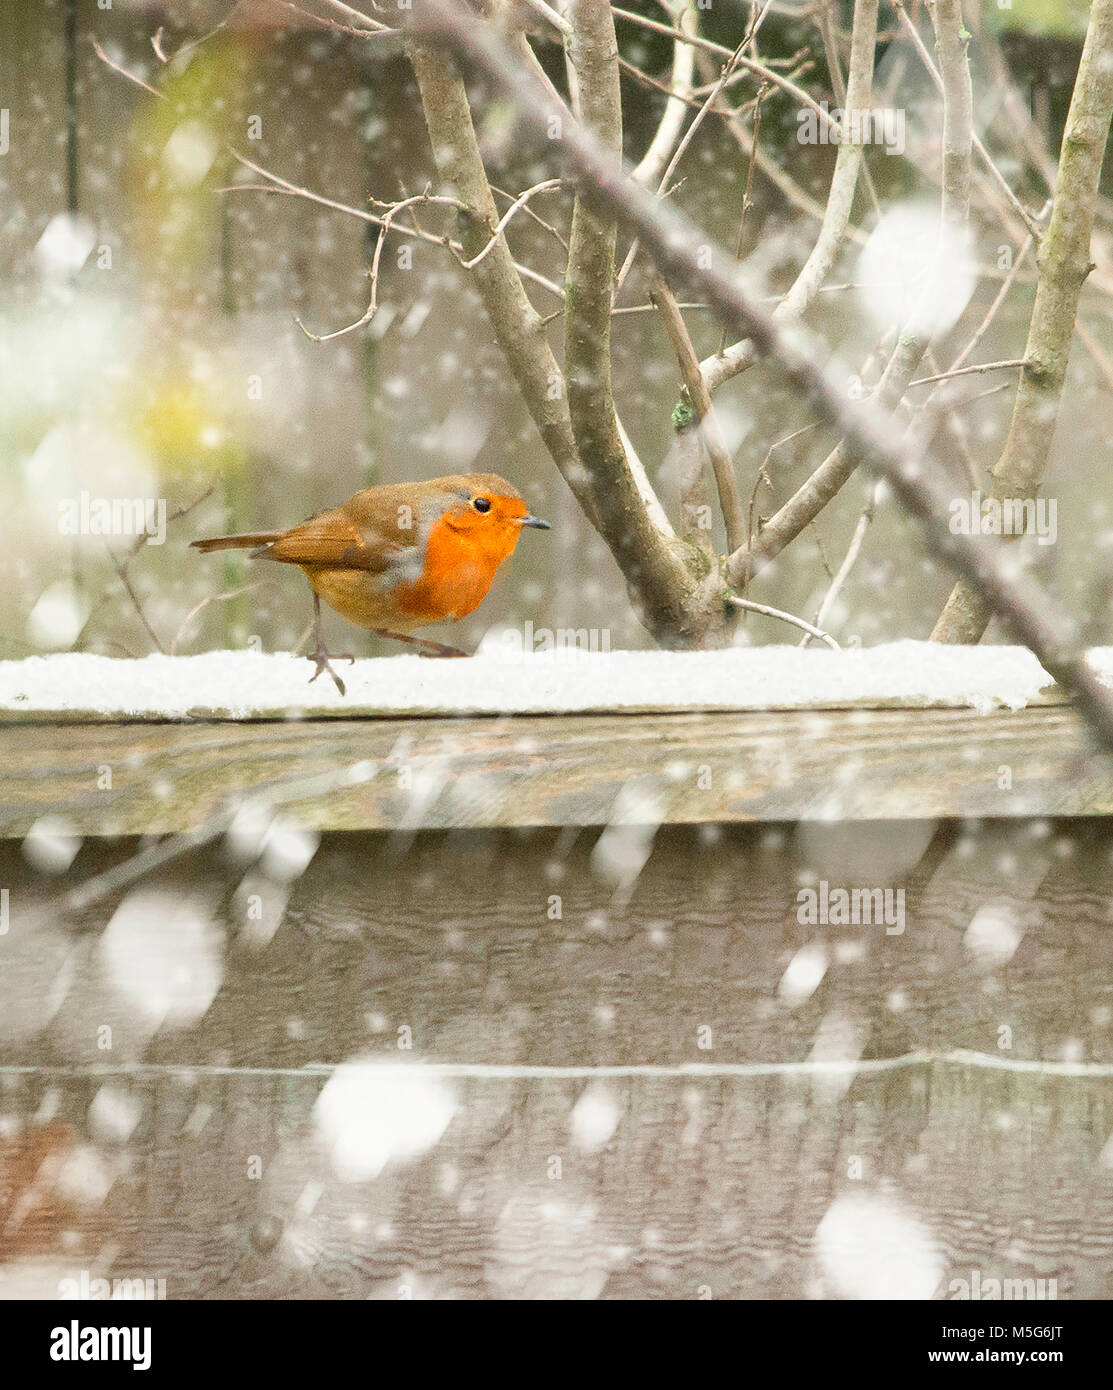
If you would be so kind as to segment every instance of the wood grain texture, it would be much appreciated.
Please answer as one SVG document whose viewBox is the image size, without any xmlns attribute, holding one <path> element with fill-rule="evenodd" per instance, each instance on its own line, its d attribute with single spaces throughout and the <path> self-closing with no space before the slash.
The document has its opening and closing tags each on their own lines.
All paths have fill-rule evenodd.
<svg viewBox="0 0 1113 1390">
<path fill-rule="evenodd" d="M 149 914 L 155 939 L 174 927 L 167 905 L 186 901 L 219 932 L 220 989 L 195 1026 L 149 1037 L 136 1011 L 107 982 L 102 935 L 125 893 L 74 914 L 63 912 L 63 890 L 135 852 L 136 844 L 89 841 L 65 876 L 36 874 L 10 842 L 0 856 L 0 880 L 9 887 L 9 932 L 0 938 L 0 991 L 5 1021 L 2 1061 L 42 1065 L 104 1062 L 94 1023 L 113 1026 L 115 1057 L 172 1064 L 289 1067 L 338 1062 L 366 1048 L 394 1050 L 396 1029 L 408 1026 L 418 1052 L 448 1062 L 565 1065 L 797 1062 L 809 1057 L 821 1019 L 831 1011 L 857 1022 L 863 1056 L 887 1058 L 924 1050 L 998 1052 L 998 1029 L 1011 1028 L 1009 1057 L 1113 1063 L 1113 991 L 1108 904 L 1113 898 L 1112 834 L 1105 821 L 783 826 L 660 829 L 634 886 L 617 890 L 597 832 L 505 831 L 326 836 L 305 873 L 285 886 L 222 843 L 151 874 L 129 894 L 155 894 Z M 821 879 L 833 885 L 886 882 L 905 892 L 905 928 L 802 925 L 797 919 L 799 886 Z M 1005 912 L 1020 937 L 1001 970 L 981 969 L 964 941 L 971 922 L 987 906 Z M 777 990 L 791 957 L 809 942 L 829 952 L 821 989 L 797 1008 L 786 1007 Z M 45 1032 L 38 1025 L 60 976 L 70 983 Z M 713 1051 L 698 1046 L 699 1027 L 712 1029 Z"/>
<path fill-rule="evenodd" d="M 151 1031 L 122 996 L 104 948 L 117 900 L 65 917 L 59 892 L 135 852 L 136 843 L 88 842 L 67 874 L 44 879 L 9 844 L 0 851 L 0 878 L 10 889 L 10 931 L 0 939 L 1 1176 L 26 1189 L 29 1154 L 67 1133 L 83 1178 L 63 1208 L 46 1172 L 38 1219 L 6 1230 L 0 1292 L 36 1288 L 96 1262 L 118 1276 L 167 1278 L 169 1297 L 460 1296 L 745 1297 L 839 1295 L 815 1234 L 836 1198 L 896 1204 L 936 1253 L 942 1290 L 955 1278 L 1055 1278 L 1059 1298 L 1113 1295 L 1113 1172 L 1102 1158 L 1113 1123 L 1113 969 L 1110 965 L 1111 830 L 1094 821 L 661 828 L 636 883 L 617 896 L 594 833 L 542 830 L 326 836 L 306 872 L 267 899 L 270 922 L 249 920 L 247 888 L 267 897 L 266 874 L 215 846 L 154 875 L 142 891 L 203 904 L 219 937 L 220 980 L 211 1004 L 186 1026 Z M 439 1141 L 363 1183 L 339 1180 L 312 1118 L 331 1066 L 356 1058 L 454 1064 L 452 1119 Z M 906 890 L 906 928 L 805 926 L 797 920 L 797 890 L 815 880 L 889 882 Z M 615 1131 L 594 1150 L 575 1143 L 572 1109 L 589 1089 L 616 1111 Z M 1014 924 L 1016 948 L 995 964 L 978 956 L 973 922 L 990 907 Z M 793 1005 L 782 993 L 787 965 L 806 946 L 827 953 L 823 979 Z M 821 1056 L 868 1064 L 835 1077 L 783 1069 Z M 689 1075 L 688 1064 L 769 1066 L 775 1074 Z M 155 899 L 149 913 L 152 942 L 174 926 Z M 125 1138 L 105 1133 L 105 1117 L 123 1114 L 134 1127 Z M 993 1066 L 938 1055 L 958 1048 L 988 1055 Z M 132 963 L 142 993 L 151 966 L 138 948 Z M 937 1057 L 877 1071 L 879 1063 L 912 1053 Z M 112 1049 L 99 1048 L 97 1028 L 112 1027 Z"/>
<path fill-rule="evenodd" d="M 80 835 L 163 833 L 192 829 L 248 796 L 281 802 L 289 819 L 323 831 L 606 824 L 633 796 L 648 822 L 689 823 L 767 820 L 1109 814 L 1113 807 L 1113 757 L 1097 753 L 1077 712 L 1061 706 L 986 715 L 950 710 L 863 711 L 434 719 L 338 720 L 268 724 L 0 725 L 0 836 L 23 836 L 42 815 L 62 816 Z M 349 766 L 363 769 L 358 785 L 333 785 Z M 330 789 L 299 792 L 298 783 L 324 777 Z"/>
<path fill-rule="evenodd" d="M 219 1081 L 115 1083 L 122 1094 L 138 1096 L 142 1125 L 125 1154 L 114 1154 L 120 1174 L 104 1201 L 49 1231 L 42 1220 L 22 1248 L 0 1247 L 0 1296 L 55 1296 L 59 1280 L 90 1267 L 111 1277 L 165 1279 L 170 1298 L 835 1298 L 846 1292 L 821 1254 L 815 1235 L 836 1200 L 853 1202 L 866 1231 L 869 1211 L 899 1211 L 931 1256 L 936 1296 L 945 1297 L 954 1279 L 1042 1279 L 1062 1298 L 1108 1298 L 1113 1287 L 1113 1175 L 1099 1164 L 1090 1115 L 1109 1112 L 1113 1087 L 1047 1081 L 1036 1085 L 927 1067 L 892 1078 L 862 1078 L 837 1106 L 819 1105 L 798 1084 L 779 1078 L 622 1082 L 611 1088 L 620 1123 L 599 1152 L 583 1153 L 570 1140 L 570 1118 L 585 1082 L 466 1081 L 455 1086 L 456 1115 L 434 1152 L 387 1168 L 373 1183 L 339 1181 L 313 1134 L 312 1108 L 322 1082 L 242 1075 Z M 878 1294 L 905 1290 L 907 1250 L 876 1249 L 866 1284 Z M 87 1082 L 56 1085 L 60 1107 L 80 1118 L 93 1096 Z M 7 1098 L 33 1108 L 43 1088 L 32 1082 Z M 1049 1312 L 1041 1303 L 1012 1309 L 1027 1318 Z M 199 1133 L 188 1127 L 202 1106 L 210 1113 Z M 261 1158 L 262 1177 L 247 1177 L 251 1156 Z"/>
</svg>

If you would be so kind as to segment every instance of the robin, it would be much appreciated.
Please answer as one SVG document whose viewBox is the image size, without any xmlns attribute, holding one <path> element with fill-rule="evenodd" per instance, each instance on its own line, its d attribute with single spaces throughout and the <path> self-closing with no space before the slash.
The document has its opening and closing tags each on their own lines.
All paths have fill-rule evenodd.
<svg viewBox="0 0 1113 1390">
<path fill-rule="evenodd" d="M 345 685 L 333 669 L 321 633 L 321 600 L 348 620 L 376 634 L 420 646 L 423 653 L 456 658 L 469 655 L 456 648 L 409 635 L 425 625 L 461 619 L 474 611 L 486 596 L 499 566 L 513 553 L 523 527 L 549 529 L 549 523 L 532 515 L 517 489 L 495 474 L 450 475 L 424 482 L 387 485 L 363 490 L 339 507 L 319 513 L 289 530 L 248 533 L 197 540 L 191 544 L 203 552 L 250 548 L 252 558 L 264 558 L 299 566 L 313 589 L 315 648 L 310 657 L 316 668 L 311 683 L 325 670 L 344 696 Z M 355 661 L 350 653 L 334 658 Z"/>
</svg>

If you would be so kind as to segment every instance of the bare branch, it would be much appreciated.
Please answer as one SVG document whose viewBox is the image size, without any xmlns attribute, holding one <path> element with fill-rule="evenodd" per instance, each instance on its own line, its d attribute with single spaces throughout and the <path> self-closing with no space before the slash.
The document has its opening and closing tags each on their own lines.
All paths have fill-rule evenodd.
<svg viewBox="0 0 1113 1390">
<path fill-rule="evenodd" d="M 601 210 L 581 185 L 577 193 L 571 221 L 566 290 L 565 353 L 569 417 L 582 463 L 591 478 L 603 533 L 625 573 L 635 572 L 643 600 L 651 610 L 672 607 L 693 583 L 686 566 L 652 522 L 632 479 L 614 406 L 611 365 L 610 330 L 617 224 L 613 213 Z M 568 52 L 578 86 L 582 123 L 600 139 L 613 173 L 620 174 L 622 136 L 619 75 L 613 20 L 606 0 L 574 0 L 570 10 L 574 35 Z"/>
<path fill-rule="evenodd" d="M 151 540 L 151 533 L 143 529 L 137 534 L 120 562 L 109 550 L 109 555 L 118 573 L 121 564 L 125 573 L 132 562 Z M 179 506 L 165 518 L 167 526 L 187 516 L 212 495 L 215 488 L 211 485 L 193 501 Z M 79 649 L 85 634 L 95 618 L 108 602 L 108 594 L 102 594 L 89 612 L 82 626 L 70 647 L 71 652 Z M 158 639 L 154 638 L 157 646 Z"/>
<path fill-rule="evenodd" d="M 676 540 L 676 534 L 668 517 L 650 482 L 647 472 L 621 419 L 616 412 L 616 422 L 630 472 L 651 522 L 662 535 L 670 540 Z"/>
<path fill-rule="evenodd" d="M 389 26 L 372 18 L 340 0 L 321 0 L 321 3 L 350 20 L 354 20 L 374 31 L 389 31 Z"/>
<path fill-rule="evenodd" d="M 546 231 L 558 242 L 566 253 L 569 245 L 566 239 L 555 226 L 541 218 L 534 209 L 523 203 L 521 209 L 525 215 Z M 495 194 L 504 198 L 509 202 L 515 202 L 514 196 L 492 183 L 490 186 Z M 519 266 L 519 273 L 523 269 Z"/>
<path fill-rule="evenodd" d="M 161 100 L 167 100 L 167 96 L 136 75 L 132 73 L 110 58 L 98 41 L 92 40 L 92 47 L 98 58 L 110 68 L 147 92 Z"/>
<path fill-rule="evenodd" d="M 978 46 L 989 68 L 989 86 L 1000 98 L 1006 119 L 1004 124 L 1008 134 L 1019 144 L 1032 168 L 1036 170 L 1049 191 L 1053 191 L 1057 180 L 1057 169 L 1043 136 L 1037 129 L 1027 102 L 1021 98 L 1009 72 L 997 36 L 982 25 L 977 35 Z"/>
<path fill-rule="evenodd" d="M 699 366 L 699 361 L 676 300 L 662 275 L 656 273 L 653 278 L 650 294 L 659 311 L 677 358 L 686 394 L 699 426 L 699 432 L 711 462 L 726 527 L 729 547 L 732 551 L 744 542 L 745 524 L 732 455 L 727 445 Z"/>
<path fill-rule="evenodd" d="M 160 653 L 165 654 L 165 649 L 161 641 L 147 617 L 137 593 L 132 583 L 128 572 L 127 563 L 118 558 L 113 552 L 110 547 L 106 545 L 106 549 L 118 577 L 133 605 L 143 626 L 154 646 Z"/>
<path fill-rule="evenodd" d="M 821 640 L 832 649 L 839 650 L 839 644 L 828 634 L 806 620 L 779 609 L 731 594 L 727 596 L 727 601 L 733 606 L 743 610 L 757 613 L 789 623 L 801 629 L 811 637 Z"/>
<path fill-rule="evenodd" d="M 670 94 L 652 141 L 630 177 L 644 187 L 652 187 L 658 184 L 680 136 L 692 90 L 695 67 L 695 49 L 678 37 L 674 42 Z M 680 33 L 693 36 L 697 31 L 697 12 L 693 6 L 682 9 L 678 23 Z"/>
<path fill-rule="evenodd" d="M 1014 212 L 1020 217 L 1027 229 L 1038 242 L 1042 234 L 1038 224 L 1027 209 L 1022 205 L 979 137 L 974 133 L 972 143 L 986 169 Z M 946 95 L 943 77 L 933 61 L 916 27 L 904 7 L 903 0 L 891 0 L 897 11 L 929 75 L 941 94 Z"/>
<path fill-rule="evenodd" d="M 349 35 L 363 39 L 372 40 L 398 37 L 400 32 L 355 11 L 349 11 L 347 6 L 334 6 L 340 14 L 347 12 L 358 17 L 362 21 L 359 25 L 335 19 L 331 19 L 317 15 L 290 0 L 276 0 L 287 10 L 331 32 Z M 331 0 L 322 0 L 327 5 Z"/>
<path fill-rule="evenodd" d="M 316 193 L 309 189 L 291 182 L 255 163 L 230 146 L 225 146 L 227 152 L 240 164 L 274 185 L 269 191 L 299 197 L 339 212 L 356 217 L 381 228 L 387 225 L 385 218 Z M 94 41 L 92 45 L 97 55 L 107 66 L 160 100 L 167 100 L 166 95 L 110 59 L 99 44 Z M 459 257 L 463 250 L 458 243 L 423 231 L 419 228 L 397 226 L 393 229 L 398 234 L 422 240 L 439 246 L 443 245 Z M 559 299 L 563 299 L 563 289 L 529 267 L 515 263 L 515 268 L 522 277 L 545 289 Z M 260 191 L 257 185 L 235 184 L 214 190 L 220 192 Z"/>
<path fill-rule="evenodd" d="M 863 146 L 841 138 L 828 200 L 823 212 L 819 235 L 805 263 L 775 314 L 779 321 L 790 322 L 800 318 L 815 298 L 832 267 L 848 226 L 863 157 Z M 866 110 L 871 106 L 873 69 L 877 22 L 878 0 L 859 0 L 854 12 L 847 100 L 847 112 Z M 744 339 L 702 362 L 701 369 L 710 393 L 752 365 L 756 355 L 753 343 Z M 864 125 L 850 120 L 848 124 L 851 131 Z"/>
<path fill-rule="evenodd" d="M 739 112 L 720 96 L 714 112 L 722 118 L 728 132 L 735 141 L 746 158 L 754 157 L 758 170 L 786 201 L 815 223 L 822 224 L 825 209 L 769 156 L 755 148 L 752 138 Z M 697 61 L 709 76 L 712 61 L 701 50 L 697 55 Z M 857 229 L 851 228 L 847 234 L 861 240 L 865 239 Z"/>
<path fill-rule="evenodd" d="M 539 193 L 561 187 L 563 181 L 559 179 L 550 179 L 532 186 L 519 195 L 499 221 L 489 242 L 475 257 L 469 260 L 462 260 L 461 264 L 464 269 L 472 269 L 488 255 L 516 213 L 526 205 L 532 197 Z"/>
<path fill-rule="evenodd" d="M 953 368 L 941 373 L 911 381 L 908 387 L 915 387 L 954 379 L 959 377 L 997 370 L 1022 368 L 1025 364 L 1024 359 L 1015 359 Z"/>
<path fill-rule="evenodd" d="M 868 530 L 875 514 L 880 484 L 875 484 L 871 491 L 869 499 L 858 520 L 849 547 L 841 565 L 833 577 L 829 587 L 817 611 L 815 622 L 817 626 L 822 624 L 841 591 L 859 556 Z M 807 634 L 798 645 L 805 646 L 809 643 L 810 638 Z"/>
<path fill-rule="evenodd" d="M 847 93 L 841 67 L 837 44 L 838 0 L 818 0 L 814 7 L 813 15 L 822 40 L 828 69 L 836 102 L 840 107 L 847 109 Z"/>
<path fill-rule="evenodd" d="M 767 90 L 767 85 L 763 82 L 755 98 L 752 134 L 752 147 L 748 163 L 734 251 L 734 258 L 737 263 L 741 258 L 746 221 L 752 206 L 752 194 L 754 173 L 759 152 L 762 109 L 762 102 Z M 723 356 L 727 346 L 727 335 L 724 328 L 721 333 L 718 356 Z"/>
<path fill-rule="evenodd" d="M 1029 234 L 1020 248 L 1011 268 L 979 325 L 962 350 L 953 361 L 948 373 L 943 374 L 945 378 L 962 368 L 996 318 L 1034 243 Z M 936 403 L 940 394 L 947 392 L 947 387 L 940 382 L 917 407 L 915 418 L 919 427 L 939 412 Z M 972 487 L 977 485 L 977 471 L 971 460 L 966 466 Z M 954 423 L 948 407 L 943 408 L 948 410 L 947 421 L 954 434 Z M 1009 389 L 1006 382 L 1002 387 L 993 389 Z"/>
<path fill-rule="evenodd" d="M 736 60 L 740 53 L 739 47 L 723 67 L 718 81 L 711 89 L 669 160 L 659 180 L 657 190 L 658 196 L 668 196 L 670 181 L 692 140 L 708 114 L 713 108 L 724 86 L 734 69 Z M 612 302 L 616 300 L 634 263 L 639 247 L 637 237 L 632 241 L 620 271 L 614 283 Z M 677 30 L 679 36 L 683 31 Z"/>
<path fill-rule="evenodd" d="M 274 186 L 272 191 L 299 197 L 382 228 L 386 219 L 382 216 L 329 198 L 300 185 L 295 184 L 255 163 L 234 149 L 230 149 L 230 153 L 237 162 L 266 180 Z M 393 229 L 396 234 L 419 240 L 438 246 L 444 246 L 459 259 L 463 258 L 464 250 L 460 243 L 425 231 L 419 227 L 395 225 Z M 560 287 L 530 268 L 515 262 L 514 267 L 520 276 L 537 284 L 563 301 L 564 293 Z M 228 192 L 247 191 L 259 191 L 257 185 L 233 184 L 220 191 Z"/>
<path fill-rule="evenodd" d="M 533 49 L 526 34 L 520 30 L 515 30 L 508 38 L 509 45 L 541 84 L 559 110 L 563 119 L 574 123 L 576 118 L 572 111 L 549 77 Z"/>
<path fill-rule="evenodd" d="M 527 4 L 543 17 L 566 38 L 572 35 L 572 27 L 568 20 L 542 0 L 526 0 Z"/>
<path fill-rule="evenodd" d="M 963 349 L 951 364 L 950 372 L 953 372 L 964 365 L 967 359 L 979 344 L 996 318 L 1026 259 L 1034 244 L 1033 238 L 1029 235 L 1019 249 L 1012 266 L 978 327 Z"/>
<path fill-rule="evenodd" d="M 617 6 L 611 6 L 613 15 L 669 37 L 677 38 L 708 53 L 729 61 L 733 69 L 742 68 L 781 89 L 800 105 L 812 110 L 819 121 L 832 130 L 840 129 L 838 121 L 803 89 L 772 67 L 744 56 L 742 52 L 747 40 L 734 50 L 671 26 L 663 24 Z"/>
<path fill-rule="evenodd" d="M 591 518 L 597 515 L 591 482 L 581 464 L 562 393 L 553 394 L 553 383 L 563 379 L 538 318 L 526 295 L 504 237 L 499 237 L 493 251 L 475 268 L 474 277 L 496 337 L 552 458 Z M 412 43 L 409 54 L 417 79 L 438 171 L 465 210 L 459 214 L 461 253 L 473 258 L 488 244 L 499 220 L 481 157 L 464 85 L 447 56 L 423 43 Z"/>
<path fill-rule="evenodd" d="M 993 471 L 993 495 L 998 498 L 1034 498 L 1042 479 L 1054 435 L 1082 287 L 1091 269 L 1090 248 L 1098 185 L 1113 112 L 1113 0 L 1094 0 L 1063 138 L 1058 179 L 1048 231 L 1038 254 L 1039 278 L 1012 421 L 1003 452 Z M 953 590 L 931 636 L 934 641 L 977 642 L 984 633 L 992 612 L 983 595 L 960 580 Z"/>
<path fill-rule="evenodd" d="M 389 206 L 382 219 L 380 234 L 375 244 L 370 271 L 371 289 L 368 307 L 358 320 L 344 327 L 322 335 L 315 334 L 306 328 L 299 317 L 295 316 L 295 321 L 307 338 L 317 343 L 327 342 L 357 330 L 369 323 L 376 313 L 378 304 L 378 288 L 381 259 L 388 233 L 396 216 L 402 212 L 423 204 L 448 206 L 458 210 L 464 207 L 457 199 L 431 195 L 427 192 L 400 200 Z M 464 268 L 471 268 L 467 262 Z M 482 259 L 482 254 L 476 260 Z"/>
<path fill-rule="evenodd" d="M 961 0 L 928 0 L 940 61 L 940 79 L 944 102 L 943 148 L 943 215 L 955 225 L 964 225 L 968 218 L 970 198 L 973 100 L 967 52 L 969 34 L 963 26 Z"/>
</svg>

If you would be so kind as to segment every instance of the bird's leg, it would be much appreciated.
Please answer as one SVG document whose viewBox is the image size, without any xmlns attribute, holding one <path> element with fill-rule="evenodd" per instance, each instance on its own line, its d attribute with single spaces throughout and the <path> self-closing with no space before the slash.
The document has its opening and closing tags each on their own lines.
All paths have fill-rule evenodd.
<svg viewBox="0 0 1113 1390">
<path fill-rule="evenodd" d="M 314 662 L 316 669 L 309 683 L 315 681 L 322 671 L 326 671 L 333 680 L 341 696 L 346 696 L 346 688 L 344 683 L 331 666 L 330 659 L 333 655 L 325 649 L 321 630 L 321 613 L 319 596 L 314 591 L 314 649 L 307 657 Z M 334 659 L 345 659 L 354 664 L 355 657 L 351 654 L 338 654 Z"/>
<path fill-rule="evenodd" d="M 398 641 L 421 648 L 419 655 L 423 656 L 445 658 L 469 658 L 471 654 L 455 647 L 433 641 L 430 639 L 418 638 L 381 629 L 370 629 L 373 635 Z"/>
</svg>

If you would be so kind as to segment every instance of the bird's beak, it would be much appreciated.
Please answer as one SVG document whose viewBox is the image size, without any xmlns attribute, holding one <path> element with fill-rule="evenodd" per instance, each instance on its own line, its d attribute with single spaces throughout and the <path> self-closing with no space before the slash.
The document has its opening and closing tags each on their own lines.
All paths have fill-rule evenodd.
<svg viewBox="0 0 1113 1390">
<path fill-rule="evenodd" d="M 514 519 L 516 523 L 521 526 L 539 529 L 551 529 L 550 523 L 527 512 L 524 516 Z"/>
</svg>

